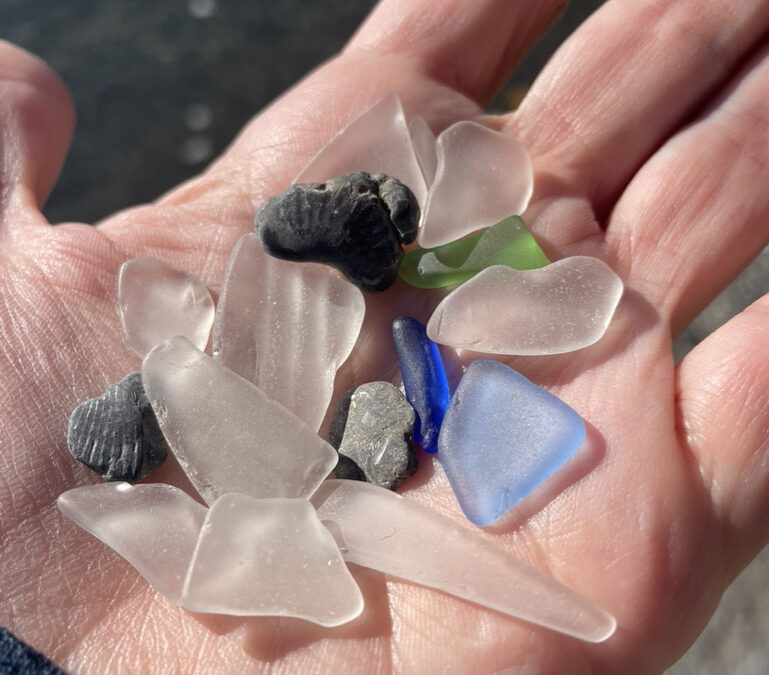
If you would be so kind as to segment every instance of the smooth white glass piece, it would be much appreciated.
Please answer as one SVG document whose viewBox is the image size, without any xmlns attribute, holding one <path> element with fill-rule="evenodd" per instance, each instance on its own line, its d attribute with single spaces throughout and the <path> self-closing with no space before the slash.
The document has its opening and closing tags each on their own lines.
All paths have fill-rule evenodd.
<svg viewBox="0 0 769 675">
<path fill-rule="evenodd" d="M 486 353 L 521 355 L 542 355 L 563 353 L 583 348 L 597 342 L 606 331 L 623 292 L 623 282 L 602 260 L 585 256 L 575 256 L 563 259 L 541 268 L 521 271 L 504 266 L 490 266 L 447 295 L 435 310 L 427 325 L 427 334 L 434 342 Z"/>
<path fill-rule="evenodd" d="M 436 175 L 437 165 L 436 137 L 433 133 L 428 124 L 422 117 L 414 117 L 409 124 L 409 130 L 413 146 L 428 189 L 432 184 Z"/>
<path fill-rule="evenodd" d="M 396 178 L 412 190 L 420 206 L 424 206 L 427 195 L 427 187 L 414 149 L 401 102 L 396 94 L 389 94 L 353 120 L 332 138 L 326 144 L 295 179 L 293 183 L 324 182 L 338 176 L 354 172 L 383 173 Z"/>
<path fill-rule="evenodd" d="M 330 479 L 322 485 L 312 499 L 319 516 L 335 538 L 345 560 L 436 589 L 518 618 L 591 642 L 599 642 L 608 638 L 616 629 L 616 621 L 611 615 L 550 577 L 501 550 L 482 535 L 395 493 L 364 482 Z"/>
<path fill-rule="evenodd" d="M 75 488 L 60 495 L 57 501 L 58 508 L 65 516 L 109 546 L 131 564 L 148 582 L 152 587 L 176 604 L 180 604 L 183 584 L 206 515 L 207 509 L 178 488 L 164 484 L 131 485 L 122 481 Z"/>
<path fill-rule="evenodd" d="M 166 440 L 193 484 L 208 504 L 227 492 L 241 492 L 256 497 L 309 497 L 338 461 L 336 451 L 287 409 L 271 399 L 260 389 L 197 349 L 183 337 L 174 337 L 162 343 L 145 357 L 142 368 L 142 381 Z"/>
<path fill-rule="evenodd" d="M 361 592 L 349 571 L 333 538 L 322 524 L 310 502 L 303 499 L 257 499 L 241 494 L 227 494 L 219 498 L 209 510 L 184 587 L 183 606 L 192 611 L 238 615 L 258 615 L 298 617 L 326 626 L 335 626 L 348 622 L 361 614 L 364 604 Z"/>
<path fill-rule="evenodd" d="M 234 247 L 225 277 L 214 326 L 214 356 L 230 369 L 260 387 L 269 397 L 283 405 L 315 430 L 319 428 L 331 399 L 336 372 L 352 351 L 359 334 L 365 312 L 363 294 L 359 289 L 324 266 L 310 263 L 295 263 L 264 255 L 257 234 L 247 234 Z"/>
<path fill-rule="evenodd" d="M 424 207 L 418 245 L 424 248 L 432 248 L 454 241 L 480 229 L 491 226 L 509 216 L 522 214 L 528 205 L 533 189 L 533 172 L 531 162 L 525 149 L 518 140 L 509 135 L 494 131 L 475 122 L 463 121 L 450 126 L 439 135 L 437 141 L 437 170 Z"/>
<path fill-rule="evenodd" d="M 168 338 L 177 335 L 183 335 L 201 350 L 206 347 L 214 317 L 214 303 L 208 290 L 202 282 L 188 273 L 177 270 L 158 260 L 146 257 L 130 259 L 121 265 L 118 276 L 117 305 L 123 338 L 132 349 L 141 359 L 156 345 Z"/>
</svg>

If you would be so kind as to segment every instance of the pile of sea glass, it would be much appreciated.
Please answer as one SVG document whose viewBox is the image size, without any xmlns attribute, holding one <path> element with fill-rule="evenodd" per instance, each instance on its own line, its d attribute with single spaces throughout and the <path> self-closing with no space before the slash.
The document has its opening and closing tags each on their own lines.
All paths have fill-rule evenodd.
<svg viewBox="0 0 769 675">
<path fill-rule="evenodd" d="M 481 527 L 493 523 L 570 459 L 585 440 L 584 422 L 569 406 L 503 364 L 482 357 L 469 364 L 451 397 L 438 344 L 492 354 L 547 355 L 580 349 L 601 339 L 623 291 L 620 279 L 600 260 L 578 256 L 550 263 L 520 218 L 532 194 L 532 168 L 524 148 L 514 139 L 471 122 L 456 123 L 435 138 L 423 119 L 406 120 L 399 99 L 389 95 L 349 124 L 323 148 L 285 193 L 270 200 L 256 217 L 256 233 L 243 236 L 233 250 L 216 307 L 203 283 L 148 257 L 127 261 L 120 270 L 117 303 L 124 338 L 143 361 L 141 368 L 72 412 L 68 441 L 72 453 L 111 482 L 68 490 L 57 501 L 62 512 L 128 560 L 158 592 L 190 611 L 235 615 L 291 616 L 333 627 L 358 617 L 365 601 L 346 563 L 365 566 L 588 641 L 602 641 L 614 633 L 615 621 L 609 614 L 555 580 L 507 554 L 476 529 L 458 523 L 393 492 L 415 469 L 417 458 L 411 439 L 438 459 L 467 518 Z M 332 401 L 336 372 L 355 349 L 366 309 L 363 293 L 386 289 L 397 277 L 419 289 L 450 288 L 425 327 L 412 317 L 400 317 L 391 328 L 401 368 L 402 388 L 386 382 L 363 383 L 343 396 L 325 442 L 318 433 Z M 163 462 L 169 448 L 206 505 L 168 484 L 136 484 Z M 342 204 L 352 205 L 345 227 L 334 229 Z M 367 223 L 361 235 L 348 223 Z M 421 247 L 402 250 L 417 238 Z"/>
</svg>

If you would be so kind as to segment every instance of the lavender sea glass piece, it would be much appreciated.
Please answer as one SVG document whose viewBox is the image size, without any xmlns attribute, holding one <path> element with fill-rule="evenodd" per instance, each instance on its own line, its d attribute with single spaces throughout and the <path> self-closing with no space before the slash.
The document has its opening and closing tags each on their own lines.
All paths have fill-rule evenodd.
<svg viewBox="0 0 769 675">
<path fill-rule="evenodd" d="M 231 493 L 218 498 L 208 512 L 184 585 L 182 606 L 192 611 L 252 616 L 259 615 L 297 617 L 326 626 L 337 626 L 354 619 L 363 609 L 363 597 L 347 567 L 333 538 L 323 526 L 310 502 L 304 499 L 255 499 L 246 495 Z"/>
<path fill-rule="evenodd" d="M 433 248 L 456 240 L 477 230 L 490 226 L 508 216 L 524 213 L 533 192 L 533 172 L 531 162 L 523 146 L 514 138 L 471 121 L 461 121 L 445 129 L 437 139 L 437 170 L 424 207 L 419 243 L 422 248 Z"/>
<path fill-rule="evenodd" d="M 208 504 L 227 492 L 240 492 L 256 497 L 309 497 L 337 463 L 337 452 L 290 411 L 269 397 L 260 389 L 195 348 L 189 341 L 179 336 L 163 342 L 145 357 L 142 368 L 142 377 L 147 395 L 170 447 L 193 484 Z"/>
<path fill-rule="evenodd" d="M 584 423 L 578 414 L 562 401 L 503 364 L 487 359 L 478 359 L 469 365 L 459 384 L 446 413 L 439 437 L 439 459 L 463 511 L 470 521 L 480 526 L 489 526 L 555 472 L 577 452 L 585 437 Z"/>
<path fill-rule="evenodd" d="M 450 399 L 447 379 L 441 356 L 436 344 L 427 337 L 425 327 L 415 319 L 408 317 L 399 317 L 393 322 L 392 331 L 400 366 L 406 397 L 417 413 L 417 421 L 414 431 L 414 439 L 427 453 L 435 453 L 438 448 L 438 436 L 443 418 Z"/>
<path fill-rule="evenodd" d="M 410 122 L 408 126 L 413 146 L 428 189 L 435 177 L 437 165 L 436 138 L 426 121 L 421 117 L 415 117 Z"/>
<path fill-rule="evenodd" d="M 213 339 L 214 357 L 230 369 L 260 387 L 269 397 L 283 405 L 316 431 L 320 426 L 331 399 L 336 372 L 349 355 L 357 339 L 365 312 L 365 303 L 361 291 L 323 265 L 288 262 L 264 254 L 257 234 L 247 234 L 240 239 L 233 250 L 228 266 L 214 324 Z"/>
<path fill-rule="evenodd" d="M 117 306 L 124 340 L 141 359 L 157 344 L 170 337 L 182 334 L 200 349 L 205 349 L 214 317 L 214 304 L 208 290 L 202 282 L 188 273 L 174 269 L 162 261 L 147 257 L 141 257 L 126 261 L 121 267 L 118 275 Z"/>
<path fill-rule="evenodd" d="M 383 173 L 398 179 L 413 192 L 420 206 L 424 206 L 427 195 L 427 188 L 419 162 L 415 153 L 402 105 L 396 94 L 390 94 L 380 100 L 353 120 L 333 137 L 326 144 L 295 179 L 293 183 L 321 183 L 341 175 L 364 171 L 371 174 Z"/>
<path fill-rule="evenodd" d="M 312 497 L 320 518 L 335 538 L 345 560 L 450 594 L 498 611 L 586 641 L 601 642 L 614 632 L 617 623 L 610 614 L 553 579 L 502 550 L 483 535 L 395 493 L 367 483 L 344 480 L 327 480 Z"/>
<path fill-rule="evenodd" d="M 454 290 L 441 301 L 427 324 L 427 335 L 440 344 L 487 353 L 521 355 L 543 355 L 565 353 L 586 347 L 598 341 L 605 333 L 623 292 L 623 282 L 601 259 L 585 256 L 572 256 L 538 269 L 518 270 L 499 265 L 487 268 Z"/>
<path fill-rule="evenodd" d="M 163 484 L 132 485 L 122 482 L 85 486 L 72 489 L 59 496 L 56 504 L 65 516 L 109 546 L 134 566 L 150 585 L 174 603 L 180 604 L 183 584 L 206 515 L 207 509 L 178 488 Z"/>
</svg>

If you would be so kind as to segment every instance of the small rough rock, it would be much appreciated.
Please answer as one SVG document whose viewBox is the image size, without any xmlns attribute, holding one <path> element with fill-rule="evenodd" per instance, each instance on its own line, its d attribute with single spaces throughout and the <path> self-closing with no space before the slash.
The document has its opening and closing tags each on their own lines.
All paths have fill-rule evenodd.
<svg viewBox="0 0 769 675">
<path fill-rule="evenodd" d="M 168 447 L 150 403 L 145 393 L 140 374 L 136 371 L 110 387 L 103 396 L 85 401 L 77 406 L 70 417 L 68 431 L 68 449 L 73 456 L 110 481 L 120 481 L 135 482 L 145 477 L 161 465 L 167 457 Z"/>
<path fill-rule="evenodd" d="M 352 396 L 356 388 L 351 388 L 343 394 L 338 403 L 328 430 L 328 443 L 338 451 L 343 438 Z M 366 476 L 357 463 L 345 455 L 338 454 L 338 461 L 329 477 L 340 479 L 366 481 Z"/>
<path fill-rule="evenodd" d="M 366 481 L 393 491 L 415 472 L 418 463 L 410 441 L 416 418 L 414 411 L 398 388 L 388 382 L 372 382 L 357 387 L 351 395 L 342 440 L 338 447 L 340 463 L 335 470 L 335 477 L 357 479 L 355 469 L 359 468 Z M 334 441 L 338 438 L 338 430 L 334 430 Z"/>
<path fill-rule="evenodd" d="M 468 366 L 449 405 L 440 432 L 438 457 L 460 505 L 468 520 L 481 527 L 491 525 L 513 506 L 546 480 L 576 453 L 585 439 L 585 426 L 579 415 L 559 398 L 534 384 L 508 366 L 488 359 L 478 359 Z"/>
<path fill-rule="evenodd" d="M 435 453 L 438 448 L 438 437 L 442 421 L 450 400 L 449 388 L 443 362 L 437 345 L 427 337 L 425 326 L 412 317 L 399 317 L 393 322 L 392 331 L 401 371 L 406 397 L 416 412 L 417 420 L 414 431 L 414 439 L 427 453 Z"/>
<path fill-rule="evenodd" d="M 421 211 L 411 190 L 396 179 L 382 174 L 369 174 L 361 172 L 338 177 L 326 182 L 294 185 L 267 201 L 256 215 L 254 225 L 265 251 L 275 257 L 298 262 L 320 262 L 336 267 L 361 289 L 370 292 L 386 291 L 395 281 L 403 253 L 402 244 L 410 244 L 415 240 Z"/>
</svg>

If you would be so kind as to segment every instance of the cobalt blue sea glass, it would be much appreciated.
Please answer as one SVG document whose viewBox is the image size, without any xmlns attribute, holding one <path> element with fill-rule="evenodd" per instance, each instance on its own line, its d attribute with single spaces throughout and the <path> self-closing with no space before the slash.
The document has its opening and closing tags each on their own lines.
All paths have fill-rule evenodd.
<svg viewBox="0 0 769 675">
<path fill-rule="evenodd" d="M 444 367 L 437 345 L 427 337 L 425 326 L 412 317 L 399 317 L 393 322 L 392 331 L 401 370 L 406 397 L 417 413 L 417 420 L 414 430 L 413 438 L 427 453 L 435 453 L 438 448 L 438 437 L 442 421 L 450 400 L 448 384 Z"/>
<path fill-rule="evenodd" d="M 557 397 L 537 386 L 509 367 L 489 359 L 478 359 L 469 365 L 459 384 L 446 413 L 440 433 L 438 457 L 462 509 L 469 520 L 479 526 L 489 526 L 555 472 L 577 452 L 585 437 L 584 423 L 577 413 Z"/>
</svg>

